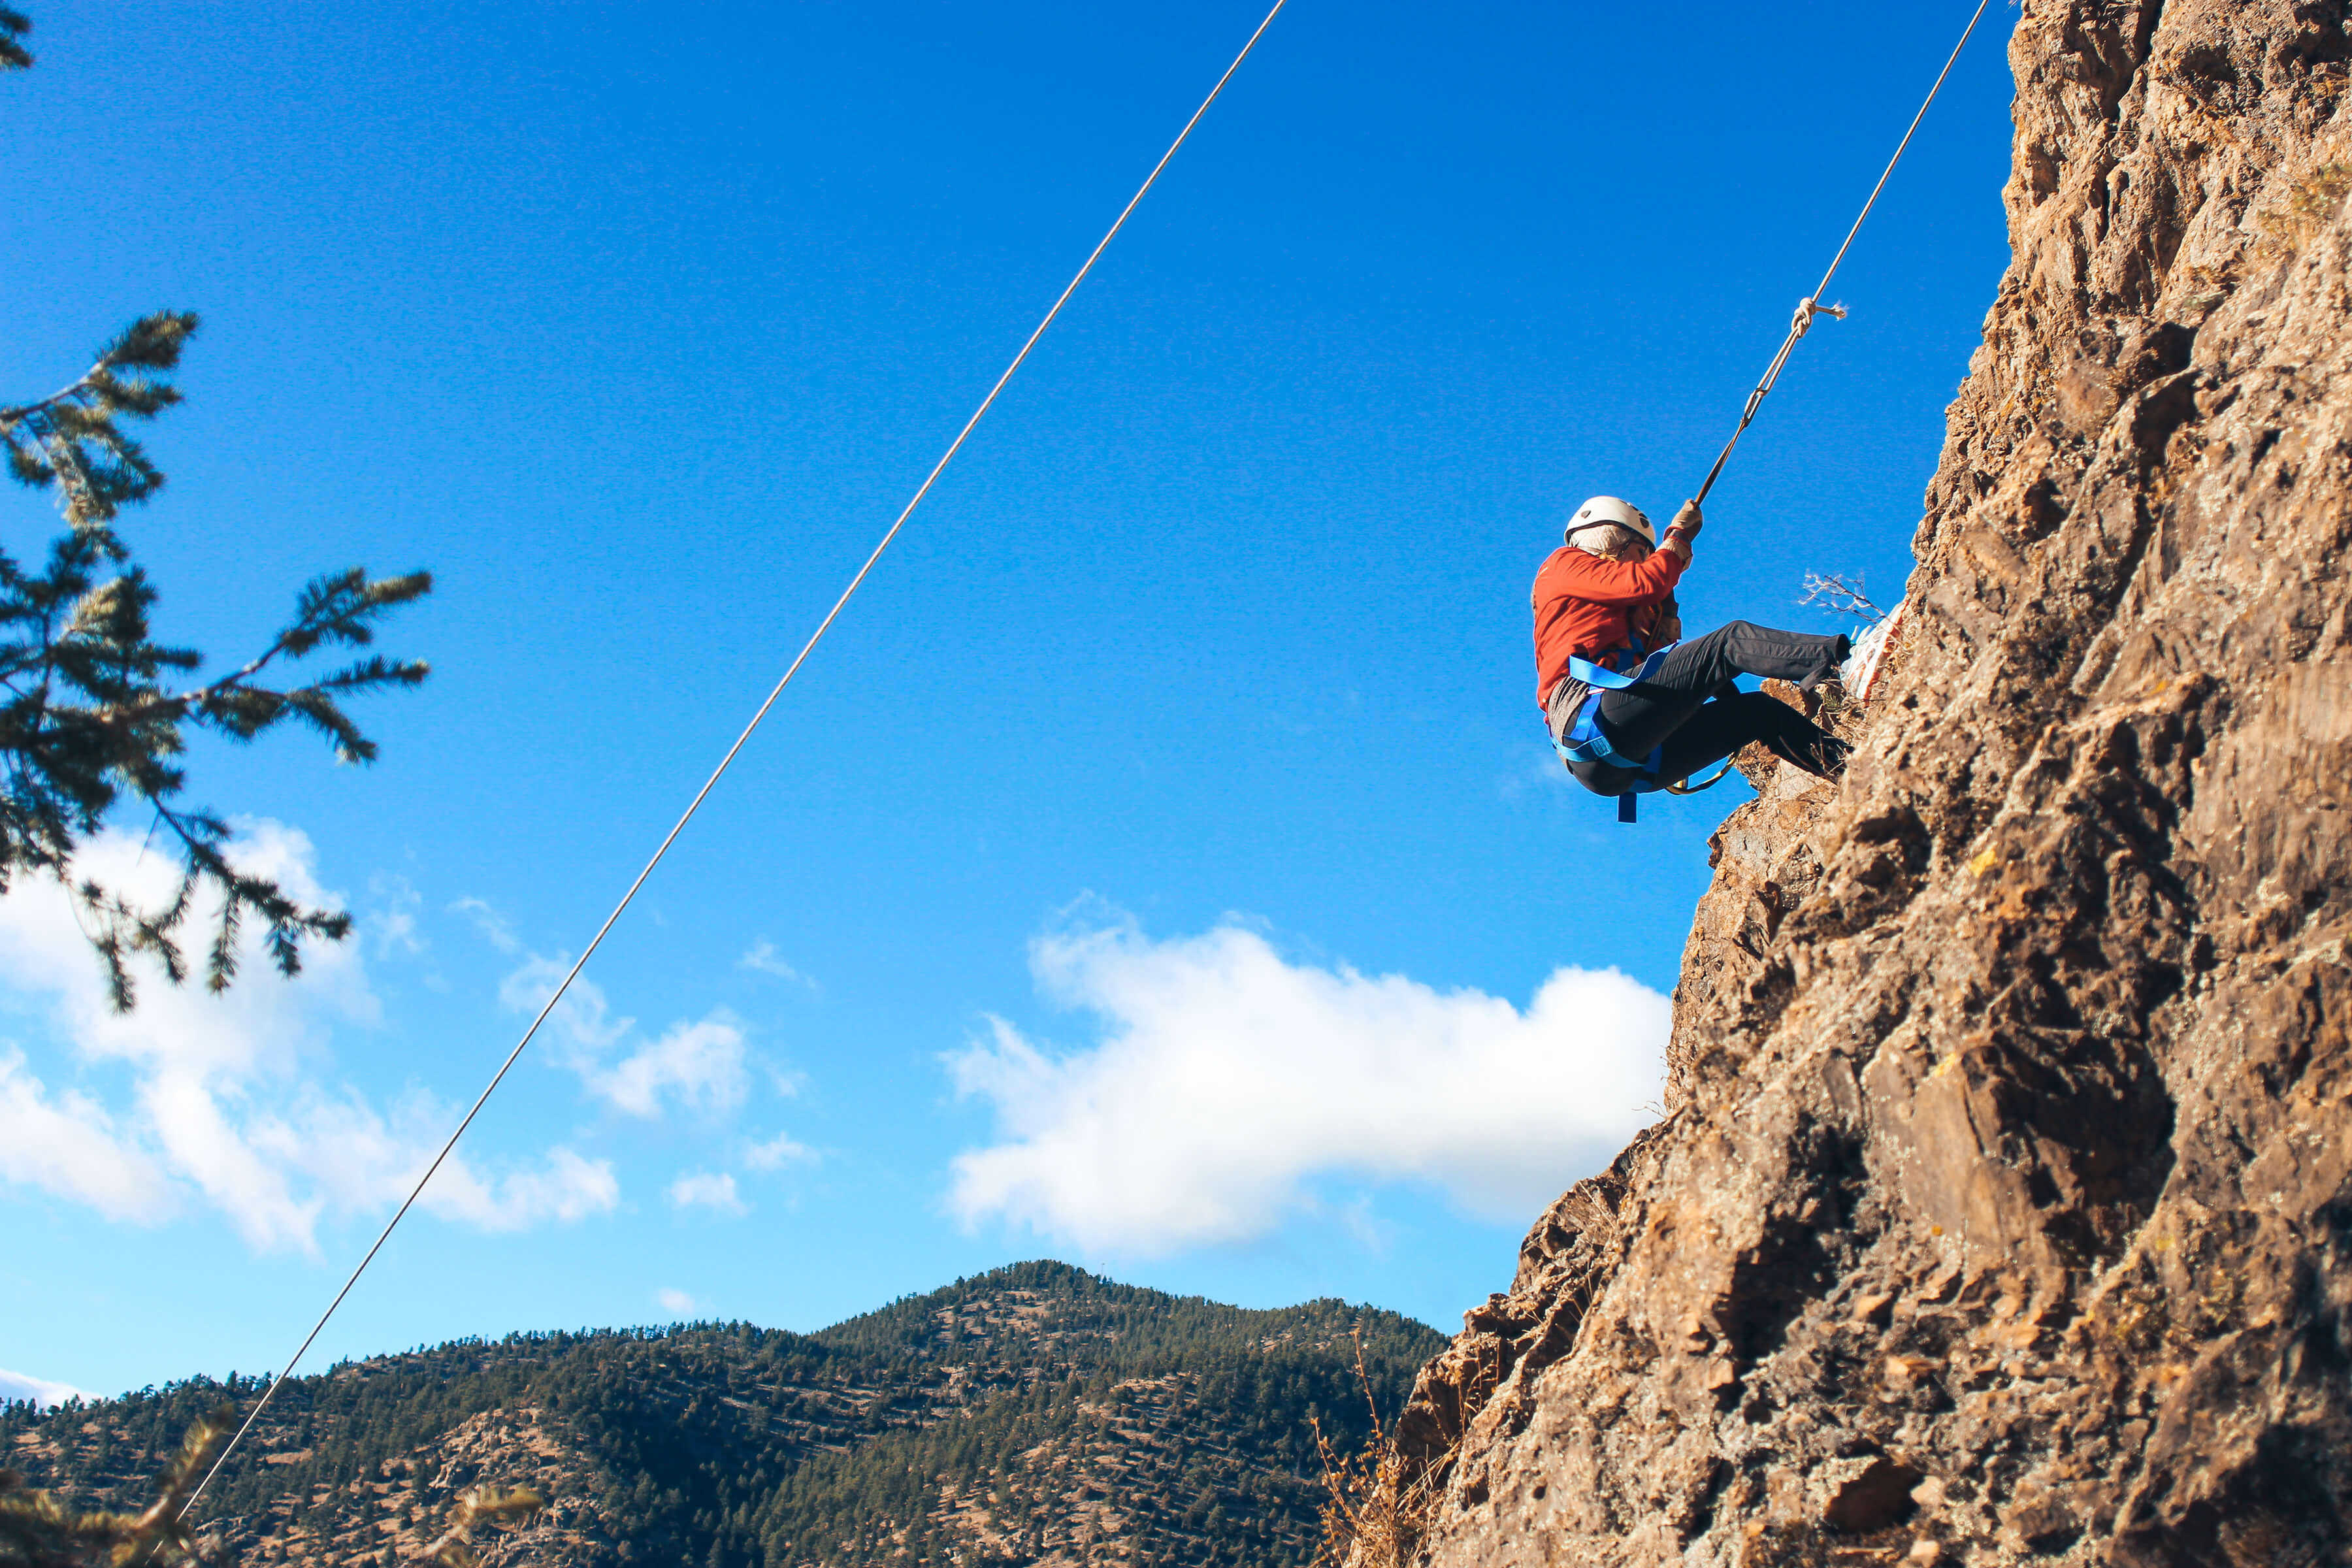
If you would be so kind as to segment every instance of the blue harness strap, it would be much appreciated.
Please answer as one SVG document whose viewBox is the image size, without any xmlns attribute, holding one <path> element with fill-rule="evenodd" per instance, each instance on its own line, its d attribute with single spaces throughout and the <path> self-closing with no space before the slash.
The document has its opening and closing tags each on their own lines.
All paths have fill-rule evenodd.
<svg viewBox="0 0 2352 1568">
<path fill-rule="evenodd" d="M 1629 824 L 1636 821 L 1636 795 L 1667 787 L 1667 782 L 1658 778 L 1662 746 L 1641 759 L 1630 758 L 1613 749 L 1600 724 L 1599 707 L 1606 691 L 1628 689 L 1650 678 L 1675 645 L 1671 643 L 1645 654 L 1637 647 L 1602 655 L 1605 660 L 1630 654 L 1641 662 L 1623 673 L 1605 664 L 1570 657 L 1568 673 L 1591 689 L 1565 733 L 1554 741 L 1556 750 L 1567 764 L 1601 763 L 1638 775 L 1618 797 L 1618 820 Z"/>
</svg>

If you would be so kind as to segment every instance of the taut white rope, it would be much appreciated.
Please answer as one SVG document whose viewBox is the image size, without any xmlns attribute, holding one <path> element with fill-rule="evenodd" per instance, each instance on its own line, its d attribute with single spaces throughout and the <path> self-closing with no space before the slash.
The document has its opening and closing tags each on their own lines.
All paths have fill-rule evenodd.
<svg viewBox="0 0 2352 1568">
<path fill-rule="evenodd" d="M 1246 58 L 1287 0 L 1276 0 L 1066 286 L 998 378 L 694 796 L 289 1361 L 271 1380 L 259 1399 L 191 1494 L 180 1513 L 184 1519 L 258 1418 L 571 985 L 987 412 Z"/>
<path fill-rule="evenodd" d="M 1772 391 L 1797 342 L 1805 336 L 1816 314 L 1827 314 L 1843 320 L 1846 313 L 1844 307 L 1819 302 L 1945 81 L 1989 5 L 1989 0 L 1980 1 L 1966 27 L 1816 289 L 1798 303 L 1789 334 L 1747 400 L 1738 425 L 1693 500 L 1703 502 L 1767 395 Z"/>
</svg>

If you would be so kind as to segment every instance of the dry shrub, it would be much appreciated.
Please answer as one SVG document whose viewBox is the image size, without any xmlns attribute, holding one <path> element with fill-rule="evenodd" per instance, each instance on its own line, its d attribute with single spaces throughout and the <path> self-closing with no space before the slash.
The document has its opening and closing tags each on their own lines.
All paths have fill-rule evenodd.
<svg viewBox="0 0 2352 1568">
<path fill-rule="evenodd" d="M 66 1508 L 47 1491 L 26 1489 L 15 1470 L 0 1470 L 0 1568 L 142 1568 L 184 1561 L 208 1561 L 220 1556 L 218 1542 L 197 1543 L 182 1518 L 192 1493 L 205 1474 L 212 1457 L 232 1428 L 235 1411 L 225 1405 L 197 1422 L 157 1481 L 155 1500 L 139 1513 L 101 1510 L 83 1512 Z"/>
<path fill-rule="evenodd" d="M 450 1528 L 416 1560 L 437 1563 L 444 1568 L 478 1568 L 480 1559 L 472 1543 L 474 1531 L 484 1526 L 504 1531 L 519 1530 L 529 1524 L 544 1505 L 544 1498 L 533 1489 L 524 1488 L 503 1491 L 478 1486 L 460 1493 L 452 1510 Z"/>
<path fill-rule="evenodd" d="M 231 1558 L 216 1537 L 199 1541 L 183 1517 L 221 1445 L 236 1426 L 234 1407 L 224 1405 L 196 1422 L 178 1453 L 157 1479 L 155 1500 L 139 1513 L 69 1510 L 47 1491 L 26 1488 L 17 1471 L 0 1468 L 0 1568 L 172 1568 L 172 1564 L 225 1568 Z M 450 1513 L 450 1528 L 415 1560 L 446 1568 L 478 1568 L 480 1560 L 472 1544 L 477 1529 L 520 1530 L 544 1507 L 544 1498 L 534 1489 L 476 1487 L 459 1494 Z"/>
<path fill-rule="evenodd" d="M 1356 1367 L 1370 1415 L 1371 1432 L 1358 1454 L 1341 1454 L 1327 1437 L 1318 1421 L 1310 1418 L 1328 1498 L 1321 1517 L 1321 1532 L 1313 1568 L 1405 1568 L 1417 1557 L 1439 1483 L 1449 1468 L 1445 1463 L 1412 1465 L 1397 1451 L 1392 1426 L 1383 1426 L 1364 1361 L 1360 1330 L 1356 1336 Z"/>
<path fill-rule="evenodd" d="M 2335 220 L 2347 194 L 2352 194 L 2352 162 L 2332 161 L 2320 165 L 2292 184 L 2285 201 L 2279 209 L 2257 216 L 2256 223 L 2273 254 L 2296 255 Z"/>
<path fill-rule="evenodd" d="M 1579 1183 L 1559 1204 L 1561 1213 L 1581 1237 L 1589 1238 L 1596 1247 L 1603 1248 L 1615 1245 L 1624 1228 L 1615 1207 L 1593 1184 Z M 1580 1314 L 1589 1303 L 1580 1303 Z"/>
</svg>

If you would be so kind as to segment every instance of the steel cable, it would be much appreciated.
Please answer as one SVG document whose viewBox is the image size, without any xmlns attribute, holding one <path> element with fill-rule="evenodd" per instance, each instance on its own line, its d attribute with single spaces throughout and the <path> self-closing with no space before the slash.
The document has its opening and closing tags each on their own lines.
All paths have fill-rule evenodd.
<svg viewBox="0 0 2352 1568">
<path fill-rule="evenodd" d="M 454 1131 L 285 1365 L 271 1379 L 257 1403 L 186 1500 L 179 1516 L 184 1519 L 265 1410 L 593 955 L 1010 381 L 1080 286 L 1287 2 L 1276 0 L 1107 231 L 970 416 L 629 886 Z"/>
</svg>

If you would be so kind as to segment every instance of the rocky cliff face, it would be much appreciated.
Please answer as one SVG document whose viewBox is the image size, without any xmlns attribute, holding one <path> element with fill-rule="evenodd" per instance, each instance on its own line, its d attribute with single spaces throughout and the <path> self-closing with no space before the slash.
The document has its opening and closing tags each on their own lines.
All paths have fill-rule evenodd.
<svg viewBox="0 0 2352 1568">
<path fill-rule="evenodd" d="M 1537 1224 L 1514 1281 L 1425 1372 L 1397 1437 L 1421 1560 L 1433 1565 L 1937 1562 L 2275 1565 L 2352 1563 L 2352 826 L 2346 553 L 2352 530 L 2352 123 L 2345 0 L 2027 0 L 2010 50 L 2018 85 L 2009 211 L 2013 253 L 1928 493 L 1905 632 L 1841 788 L 1781 778 L 1725 824 L 1676 996 L 1672 1115 Z"/>
</svg>

